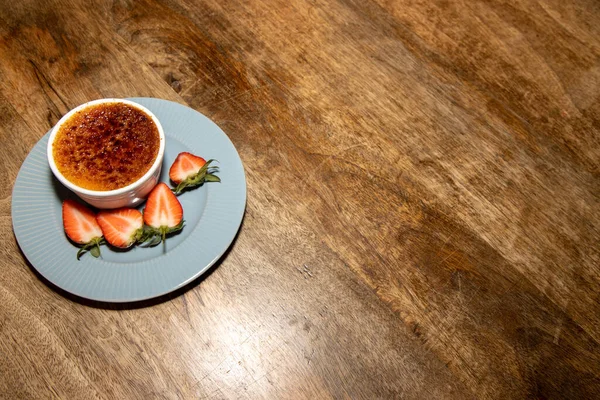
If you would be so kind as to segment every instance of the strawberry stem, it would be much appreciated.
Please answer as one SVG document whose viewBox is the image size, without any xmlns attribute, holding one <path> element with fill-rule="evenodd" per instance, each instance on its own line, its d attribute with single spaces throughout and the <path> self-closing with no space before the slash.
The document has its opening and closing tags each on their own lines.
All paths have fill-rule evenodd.
<svg viewBox="0 0 600 400">
<path fill-rule="evenodd" d="M 77 253 L 77 260 L 80 260 L 81 256 L 86 252 L 89 251 L 92 256 L 96 258 L 100 257 L 101 255 L 100 245 L 104 244 L 106 243 L 103 237 L 98 237 L 93 239 L 82 247 L 81 247 Z"/>
</svg>

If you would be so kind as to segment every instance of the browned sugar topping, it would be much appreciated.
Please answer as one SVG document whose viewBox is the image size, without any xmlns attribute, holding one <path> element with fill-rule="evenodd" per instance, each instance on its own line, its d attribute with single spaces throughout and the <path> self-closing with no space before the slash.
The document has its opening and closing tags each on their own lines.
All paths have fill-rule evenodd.
<svg viewBox="0 0 600 400">
<path fill-rule="evenodd" d="M 58 168 L 65 178 L 76 185 L 86 189 L 101 191 L 113 190 L 127 186 L 140 178 L 149 170 L 157 156 L 160 144 L 160 139 L 157 127 L 149 116 L 135 107 L 120 103 L 110 103 L 87 107 L 75 114 L 64 123 L 57 134 L 53 146 L 53 157 Z"/>
</svg>

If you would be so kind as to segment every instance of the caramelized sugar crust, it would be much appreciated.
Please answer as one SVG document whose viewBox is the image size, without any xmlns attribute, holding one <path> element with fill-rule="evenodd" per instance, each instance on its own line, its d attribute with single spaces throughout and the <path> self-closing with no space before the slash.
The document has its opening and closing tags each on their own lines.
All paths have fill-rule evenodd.
<svg viewBox="0 0 600 400">
<path fill-rule="evenodd" d="M 88 107 L 75 114 L 64 123 L 57 134 L 53 146 L 53 157 L 58 168 L 65 178 L 76 185 L 89 190 L 106 191 L 125 187 L 142 177 L 151 167 L 158 154 L 160 143 L 158 128 L 151 118 L 141 110 L 129 105 L 120 103 L 107 103 Z"/>
</svg>

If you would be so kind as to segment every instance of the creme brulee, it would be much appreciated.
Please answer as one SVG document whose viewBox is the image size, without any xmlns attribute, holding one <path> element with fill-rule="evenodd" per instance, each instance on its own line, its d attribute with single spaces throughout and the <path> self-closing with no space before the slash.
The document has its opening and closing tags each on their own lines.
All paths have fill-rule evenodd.
<svg viewBox="0 0 600 400">
<path fill-rule="evenodd" d="M 53 159 L 60 173 L 68 180 L 81 188 L 98 191 L 107 191 L 122 188 L 137 181 L 149 170 L 158 155 L 160 144 L 158 128 L 150 116 L 134 106 L 116 102 L 88 106 L 71 116 L 60 128 L 53 143 Z"/>
</svg>

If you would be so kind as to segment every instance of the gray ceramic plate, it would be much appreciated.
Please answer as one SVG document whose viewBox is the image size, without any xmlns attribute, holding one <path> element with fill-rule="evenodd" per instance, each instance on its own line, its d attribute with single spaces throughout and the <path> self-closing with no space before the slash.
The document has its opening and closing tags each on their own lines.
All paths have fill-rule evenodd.
<svg viewBox="0 0 600 400">
<path fill-rule="evenodd" d="M 61 185 L 52 175 L 46 158 L 47 134 L 35 145 L 19 171 L 12 195 L 12 216 L 14 232 L 21 249 L 29 261 L 40 274 L 61 289 L 87 299 L 109 302 L 130 302 L 152 298 L 174 291 L 199 277 L 222 256 L 232 242 L 242 221 L 246 202 L 246 181 L 241 159 L 232 143 L 224 132 L 208 118 L 194 110 L 174 102 L 150 98 L 133 98 L 132 100 L 147 107 L 157 116 L 164 128 L 167 140 L 161 180 L 168 183 L 168 169 L 177 155 L 183 151 L 218 160 L 220 183 L 209 183 L 180 195 L 179 199 L 183 207 L 186 224 L 182 232 L 166 240 L 166 253 L 162 244 L 153 248 L 136 248 L 119 252 L 102 245 L 102 258 L 96 259 L 85 253 L 78 262 L 76 256 L 77 249 L 65 236 L 62 225 L 61 205 L 63 200 L 75 196 Z"/>
</svg>

